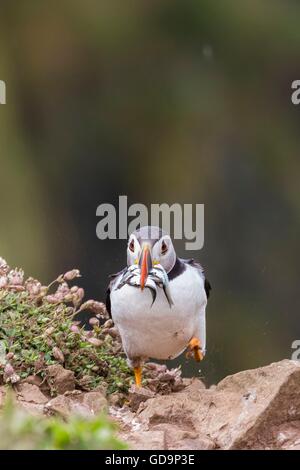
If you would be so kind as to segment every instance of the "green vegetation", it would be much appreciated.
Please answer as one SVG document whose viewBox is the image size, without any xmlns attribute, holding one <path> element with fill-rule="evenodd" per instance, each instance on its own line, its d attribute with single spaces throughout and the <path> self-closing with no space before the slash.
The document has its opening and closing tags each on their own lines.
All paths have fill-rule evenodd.
<svg viewBox="0 0 300 470">
<path fill-rule="evenodd" d="M 84 292 L 82 288 L 70 284 L 81 275 L 78 270 L 73 270 L 61 275 L 48 286 L 44 286 L 39 282 L 31 278 L 25 280 L 23 270 L 10 268 L 4 259 L 0 258 L 0 385 L 14 385 L 30 376 L 34 376 L 47 395 L 55 396 L 57 392 L 48 372 L 48 366 L 59 364 L 74 373 L 76 389 L 88 391 L 100 386 L 102 390 L 108 394 L 115 392 L 125 393 L 132 380 L 131 374 L 122 351 L 118 335 L 108 317 L 104 304 L 93 300 L 83 302 Z M 14 404 L 13 395 L 9 394 L 0 416 L 0 449 L 124 449 L 124 444 L 116 438 L 116 426 L 104 414 L 90 417 L 73 414 L 65 421 L 59 417 L 32 416 L 20 406 Z M 90 330 L 84 329 L 76 319 L 77 314 L 90 312 Z"/>
<path fill-rule="evenodd" d="M 14 405 L 10 397 L 6 403 L 0 417 L 0 449 L 11 450 L 23 449 L 46 450 L 88 450 L 111 449 L 115 450 L 124 449 L 127 447 L 115 436 L 116 426 L 112 423 L 104 416 L 100 416 L 89 419 L 78 416 L 72 416 L 67 423 L 58 418 L 33 417 L 21 409 Z"/>
<path fill-rule="evenodd" d="M 126 392 L 132 380 L 131 374 L 122 351 L 118 335 L 114 328 L 111 320 L 107 319 L 105 307 L 102 303 L 91 300 L 83 303 L 84 290 L 77 286 L 70 286 L 71 282 L 80 275 L 77 269 L 60 276 L 48 286 L 43 286 L 37 281 L 31 278 L 24 281 L 24 273 L 20 270 L 11 270 L 4 260 L 0 258 L 0 383 L 15 383 L 31 375 L 39 375 L 47 385 L 47 365 L 59 364 L 74 372 L 77 388 L 84 390 L 91 390 L 100 385 L 107 389 L 107 393 L 120 392 Z M 87 311 L 91 313 L 90 324 L 92 329 L 88 331 L 81 327 L 79 322 L 74 320 L 78 313 Z M 50 393 L 55 394 L 49 381 Z"/>
</svg>

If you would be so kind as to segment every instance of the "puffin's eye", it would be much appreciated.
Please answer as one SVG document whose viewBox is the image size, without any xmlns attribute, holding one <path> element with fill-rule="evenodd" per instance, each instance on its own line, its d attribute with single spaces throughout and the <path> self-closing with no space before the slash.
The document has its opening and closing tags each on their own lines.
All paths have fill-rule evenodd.
<svg viewBox="0 0 300 470">
<path fill-rule="evenodd" d="M 162 243 L 161 249 L 161 253 L 164 254 L 168 251 L 168 247 L 166 243 L 165 242 L 164 240 Z"/>
<path fill-rule="evenodd" d="M 134 240 L 132 239 L 129 245 L 129 248 L 131 252 L 134 252 L 135 248 Z"/>
</svg>

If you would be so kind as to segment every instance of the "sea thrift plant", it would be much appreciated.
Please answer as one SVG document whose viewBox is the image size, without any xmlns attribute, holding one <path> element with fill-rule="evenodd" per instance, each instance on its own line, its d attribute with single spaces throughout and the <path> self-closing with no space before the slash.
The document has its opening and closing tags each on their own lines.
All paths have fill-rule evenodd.
<svg viewBox="0 0 300 470">
<path fill-rule="evenodd" d="M 90 390 L 100 386 L 107 390 L 108 394 L 115 392 L 126 392 L 133 381 L 122 350 L 118 334 L 107 314 L 104 303 L 93 300 L 84 301 L 84 290 L 74 283 L 80 278 L 80 270 L 74 269 L 62 274 L 47 286 L 32 278 L 25 279 L 23 270 L 10 268 L 4 259 L 0 257 L 0 384 L 15 384 L 29 376 L 39 376 L 47 386 L 47 367 L 56 363 L 74 372 L 77 389 Z M 77 317 L 83 312 L 90 314 L 89 330 L 83 327 Z"/>
</svg>

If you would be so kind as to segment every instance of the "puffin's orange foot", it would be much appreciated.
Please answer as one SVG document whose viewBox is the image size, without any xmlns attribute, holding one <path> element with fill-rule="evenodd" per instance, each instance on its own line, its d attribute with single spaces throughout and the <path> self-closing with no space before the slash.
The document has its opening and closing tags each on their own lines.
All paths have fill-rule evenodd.
<svg viewBox="0 0 300 470">
<path fill-rule="evenodd" d="M 137 387 L 141 387 L 142 381 L 142 367 L 138 366 L 139 367 L 134 367 L 135 382 Z"/>
<path fill-rule="evenodd" d="M 203 358 L 204 357 L 202 352 L 201 349 L 201 344 L 199 339 L 195 337 L 193 337 L 190 341 L 188 347 L 189 349 L 186 356 L 189 358 L 192 352 L 194 356 L 194 359 L 198 362 L 200 362 Z"/>
</svg>

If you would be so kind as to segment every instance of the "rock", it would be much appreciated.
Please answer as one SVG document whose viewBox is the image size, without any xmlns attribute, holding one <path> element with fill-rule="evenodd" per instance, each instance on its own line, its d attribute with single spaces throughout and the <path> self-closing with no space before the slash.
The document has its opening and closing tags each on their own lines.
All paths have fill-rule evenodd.
<svg viewBox="0 0 300 470">
<path fill-rule="evenodd" d="M 184 389 L 184 393 L 190 395 L 188 396 L 193 397 L 197 399 L 198 395 L 198 393 L 206 389 L 205 385 L 202 381 L 197 378 L 192 378 L 190 379 L 184 379 L 183 381 Z M 182 392 L 182 389 L 178 390 Z"/>
<path fill-rule="evenodd" d="M 128 406 L 124 406 L 121 408 L 117 406 L 110 406 L 109 410 L 109 414 L 118 425 L 122 433 L 128 433 L 128 437 L 132 432 L 135 432 L 141 429 L 141 425 L 138 421 L 135 414 L 130 410 Z"/>
<path fill-rule="evenodd" d="M 122 393 L 114 392 L 108 396 L 108 401 L 110 406 L 113 406 L 118 407 L 122 406 L 122 405 L 124 401 L 124 396 Z"/>
<path fill-rule="evenodd" d="M 85 393 L 77 392 L 73 394 L 64 395 L 60 395 L 54 398 L 48 402 L 46 406 L 46 410 L 47 414 L 57 414 L 66 419 L 73 414 L 78 414 L 85 417 L 91 417 L 100 413 L 107 410 L 107 401 L 105 397 L 99 392 L 89 392 Z"/>
<path fill-rule="evenodd" d="M 17 403 L 30 414 L 34 416 L 40 416 L 44 414 L 44 405 L 42 404 L 38 404 L 30 402 L 21 401 Z"/>
<path fill-rule="evenodd" d="M 73 400 L 68 396 L 63 395 L 59 395 L 48 402 L 46 406 L 45 405 L 45 410 L 46 414 L 51 415 L 58 415 L 65 419 L 69 418 L 74 411 L 76 414 L 84 415 L 87 411 L 86 409 L 82 409 L 82 407 L 77 407 L 73 406 Z"/>
<path fill-rule="evenodd" d="M 141 403 L 142 403 L 155 396 L 154 392 L 148 389 L 140 387 L 140 388 L 134 385 L 130 388 L 129 393 L 129 405 L 132 410 L 133 411 L 137 411 Z"/>
<path fill-rule="evenodd" d="M 239 449 L 244 448 L 260 449 L 265 448 L 278 448 L 278 442 L 273 438 L 274 428 L 286 423 L 300 419 L 300 397 L 299 393 L 300 381 L 300 363 L 296 361 L 284 360 L 265 367 L 238 373 L 221 381 L 216 388 L 216 394 L 221 398 L 232 396 L 230 415 L 227 410 L 226 417 L 223 408 L 219 414 L 220 422 L 228 421 L 229 428 L 227 432 L 219 432 L 215 426 L 211 426 L 211 433 L 215 436 L 218 431 L 218 442 L 222 447 Z"/>
<path fill-rule="evenodd" d="M 159 430 L 164 431 L 165 435 L 165 449 L 172 450 L 212 450 L 215 446 L 213 441 L 208 438 L 204 436 L 199 438 L 198 434 L 193 430 L 190 431 L 186 430 L 182 430 L 172 424 L 166 424 L 160 424 L 151 428 L 154 430 Z"/>
<path fill-rule="evenodd" d="M 43 381 L 43 380 L 40 376 L 36 375 L 30 375 L 21 381 L 21 384 L 26 383 L 37 386 L 43 394 L 49 398 L 50 396 L 50 392 L 49 387 L 47 381 Z"/>
<path fill-rule="evenodd" d="M 21 383 L 26 383 L 30 384 L 35 385 L 38 387 L 40 387 L 42 384 L 42 378 L 36 375 L 29 375 L 29 376 L 22 380 Z"/>
<path fill-rule="evenodd" d="M 33 385 L 29 383 L 24 382 L 17 385 L 16 388 L 18 400 L 30 403 L 38 404 L 42 405 L 48 402 L 47 398 L 40 390 L 36 385 Z"/>
<path fill-rule="evenodd" d="M 183 389 L 174 392 L 174 384 L 178 378 L 178 373 L 175 368 L 171 373 L 163 366 L 149 366 L 153 381 L 160 377 L 162 384 L 172 384 L 173 390 L 166 395 L 164 389 L 160 394 L 147 388 L 131 387 L 129 395 L 129 406 L 118 407 L 122 396 L 116 395 L 110 398 L 110 416 L 119 423 L 121 437 L 134 449 L 162 450 L 246 449 L 273 449 L 300 450 L 300 363 L 296 361 L 284 360 L 265 367 L 241 372 L 227 377 L 218 384 L 207 389 L 199 379 L 180 379 Z M 57 414 L 66 419 L 76 413 L 88 418 L 108 409 L 104 389 L 84 392 L 75 389 L 74 375 L 59 365 L 48 367 L 48 380 L 52 388 L 63 393 L 49 401 L 38 386 L 41 382 L 34 377 L 24 380 L 13 387 L 20 405 L 33 414 Z M 8 388 L 0 385 L 0 406 L 2 405 Z M 161 390 L 160 383 L 156 390 Z"/>
<path fill-rule="evenodd" d="M 47 367 L 48 382 L 51 390 L 55 391 L 58 395 L 63 394 L 68 391 L 71 391 L 75 389 L 75 380 L 74 373 L 71 371 L 63 368 L 61 365 L 56 364 Z"/>
<path fill-rule="evenodd" d="M 182 390 L 185 386 L 183 380 L 181 376 L 181 368 L 175 368 L 168 370 L 166 366 L 153 363 L 149 363 L 145 365 L 147 381 L 147 387 L 154 392 L 164 394 L 168 394 L 172 392 Z"/>
<path fill-rule="evenodd" d="M 201 381 L 196 379 L 187 384 L 184 390 L 166 395 L 157 395 L 148 399 L 139 406 L 136 416 L 139 426 L 139 438 L 134 435 L 132 439 L 127 429 L 129 440 L 139 446 L 144 445 L 146 449 L 148 444 L 141 444 L 137 439 L 146 438 L 146 432 L 163 432 L 165 449 L 209 449 L 213 448 L 226 449 L 300 449 L 300 362 L 284 360 L 268 366 L 242 372 L 228 377 L 223 380 L 215 387 L 206 390 Z"/>
<path fill-rule="evenodd" d="M 107 401 L 105 397 L 101 392 L 91 391 L 92 392 L 83 393 L 80 397 L 79 395 L 79 400 L 82 404 L 88 408 L 91 414 L 96 415 L 102 412 L 107 410 L 107 405 L 108 407 Z"/>
<path fill-rule="evenodd" d="M 194 422 L 197 419 L 196 412 L 199 407 L 199 402 L 190 398 L 189 396 L 184 393 L 176 393 L 169 395 L 158 395 L 153 398 L 148 400 L 144 405 L 143 409 L 139 410 L 138 418 L 144 428 L 151 429 L 155 426 L 163 424 L 170 424 L 177 430 L 193 432 L 197 432 L 197 430 Z"/>
<path fill-rule="evenodd" d="M 299 420 L 288 423 L 285 423 L 276 427 L 271 430 L 272 436 L 272 441 L 278 443 L 278 447 L 284 450 L 300 450 L 300 420 Z"/>
<path fill-rule="evenodd" d="M 163 450 L 166 448 L 165 439 L 165 435 L 164 431 L 155 430 L 151 431 L 136 432 L 131 433 L 127 439 L 126 436 L 124 436 L 130 448 L 141 450 Z"/>
</svg>

